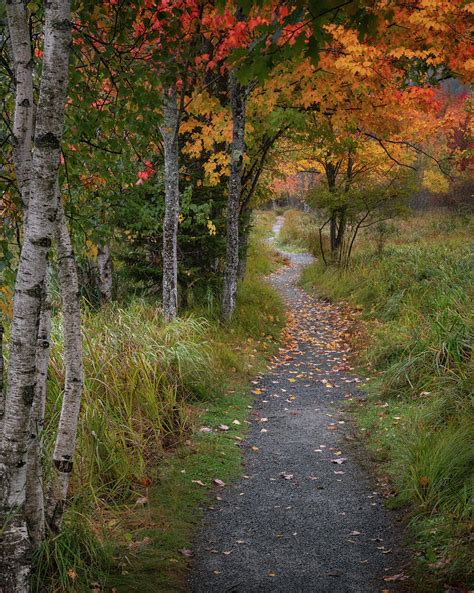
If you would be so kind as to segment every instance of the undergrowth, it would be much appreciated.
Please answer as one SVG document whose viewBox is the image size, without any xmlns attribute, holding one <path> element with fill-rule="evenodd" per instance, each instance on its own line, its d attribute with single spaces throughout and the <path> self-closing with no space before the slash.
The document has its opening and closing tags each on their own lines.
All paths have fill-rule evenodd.
<svg viewBox="0 0 474 593">
<path fill-rule="evenodd" d="M 400 223 L 380 249 L 380 237 L 368 234 L 363 236 L 349 269 L 327 268 L 317 261 L 303 272 L 301 283 L 305 287 L 333 300 L 346 300 L 361 310 L 362 317 L 367 321 L 367 343 L 360 355 L 361 361 L 371 372 L 367 401 L 357 405 L 357 418 L 370 446 L 390 477 L 395 492 L 390 504 L 408 508 L 416 556 L 414 571 L 418 576 L 419 592 L 442 591 L 445 585 L 467 585 L 472 574 L 469 550 L 469 529 L 472 525 L 474 468 L 473 360 L 472 345 L 474 319 L 473 298 L 474 276 L 474 244 L 472 240 L 472 220 L 442 213 L 420 216 Z"/>
<path fill-rule="evenodd" d="M 285 212 L 282 226 L 278 237 L 275 244 L 284 251 L 293 252 L 301 252 L 308 251 L 313 253 L 317 252 L 319 239 L 314 219 L 311 215 L 300 210 L 296 210 L 290 209 Z"/>
<path fill-rule="evenodd" d="M 158 305 L 137 297 L 125 306 L 114 304 L 97 311 L 84 311 L 84 337 L 85 385 L 69 507 L 64 518 L 64 528 L 59 535 L 48 538 L 36 554 L 33 590 L 51 593 L 114 590 L 118 592 L 167 592 L 183 590 L 189 558 L 183 551 L 189 548 L 194 529 L 201 517 L 201 508 L 215 479 L 229 480 L 239 474 L 241 457 L 237 437 L 243 434 L 250 398 L 249 379 L 265 366 L 266 358 L 276 349 L 285 317 L 283 306 L 277 294 L 261 277 L 280 266 L 277 256 L 264 241 L 275 218 L 270 212 L 257 218 L 250 245 L 247 277 L 239 286 L 236 313 L 229 326 L 221 326 L 216 301 L 209 300 L 170 324 L 164 324 Z M 48 382 L 47 422 L 44 433 L 45 458 L 52 447 L 63 382 L 60 322 L 55 320 L 52 343 L 52 362 Z M 221 432 L 217 427 L 222 424 L 229 425 L 229 431 Z M 199 426 L 211 427 L 212 432 L 199 432 Z"/>
</svg>

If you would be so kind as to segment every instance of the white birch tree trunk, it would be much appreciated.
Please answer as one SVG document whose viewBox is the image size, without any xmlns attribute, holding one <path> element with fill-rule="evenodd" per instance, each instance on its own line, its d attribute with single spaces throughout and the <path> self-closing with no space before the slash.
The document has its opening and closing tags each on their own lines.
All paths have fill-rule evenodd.
<svg viewBox="0 0 474 593">
<path fill-rule="evenodd" d="M 10 593 L 26 593 L 29 589 L 30 565 L 30 545 L 25 516 L 25 500 L 30 419 L 35 392 L 36 370 L 36 348 L 42 296 L 42 288 L 47 268 L 47 259 L 55 227 L 57 200 L 55 190 L 60 158 L 60 145 L 64 124 L 64 109 L 67 91 L 69 50 L 71 37 L 70 6 L 68 0 L 50 0 L 45 6 L 44 53 L 35 128 L 34 149 L 31 166 L 27 225 L 16 278 L 3 434 L 0 447 L 0 519 L 3 529 L 0 545 L 0 590 Z M 30 42 L 29 29 L 23 25 L 26 21 L 26 6 L 22 0 L 10 0 L 7 4 L 7 15 L 14 59 L 18 63 L 17 44 L 23 46 Z"/>
<path fill-rule="evenodd" d="M 163 266 L 163 314 L 166 321 L 170 321 L 176 318 L 178 303 L 177 264 L 177 239 L 179 208 L 179 154 L 178 139 L 179 111 L 177 101 L 176 87 L 174 85 L 165 89 L 163 101 L 163 123 L 160 129 L 164 144 L 165 184 L 165 211 L 163 223 L 163 250 L 162 254 Z"/>
<path fill-rule="evenodd" d="M 242 182 L 242 172 L 245 147 L 245 122 L 246 90 L 238 81 L 235 72 L 231 71 L 229 75 L 229 84 L 230 98 L 233 122 L 233 135 L 232 139 L 227 217 L 227 233 L 226 256 L 221 311 L 223 321 L 229 321 L 235 309 L 239 260 L 239 211 Z"/>
<path fill-rule="evenodd" d="M 13 161 L 24 214 L 24 224 L 26 225 L 32 169 L 32 152 L 34 105 L 32 72 L 33 64 L 29 26 L 24 3 L 17 0 L 7 4 L 7 9 L 12 61 L 15 85 L 15 107 L 12 134 Z"/>
<path fill-rule="evenodd" d="M 36 381 L 34 398 L 31 411 L 30 424 L 30 438 L 27 461 L 26 495 L 25 512 L 29 535 L 31 542 L 34 547 L 38 546 L 44 538 L 45 532 L 44 496 L 41 445 L 41 439 L 44 423 L 47 389 L 47 377 L 49 361 L 51 330 L 51 301 L 49 289 L 49 269 L 43 284 L 41 310 L 36 349 Z"/>
<path fill-rule="evenodd" d="M 112 268 L 112 262 L 109 248 L 107 244 L 98 243 L 97 248 L 97 262 L 98 270 L 99 288 L 102 303 L 106 303 L 112 300 L 113 283 Z"/>
<path fill-rule="evenodd" d="M 73 467 L 73 456 L 75 448 L 79 415 L 80 411 L 83 382 L 83 360 L 81 326 L 80 295 L 77 269 L 72 245 L 62 204 L 59 202 L 57 218 L 57 244 L 59 273 L 62 295 L 62 306 L 64 329 L 64 348 L 65 382 L 63 399 L 58 429 L 53 456 L 54 472 L 48 497 L 46 513 L 49 527 L 54 532 L 59 530 L 66 503 L 70 473 Z"/>
</svg>

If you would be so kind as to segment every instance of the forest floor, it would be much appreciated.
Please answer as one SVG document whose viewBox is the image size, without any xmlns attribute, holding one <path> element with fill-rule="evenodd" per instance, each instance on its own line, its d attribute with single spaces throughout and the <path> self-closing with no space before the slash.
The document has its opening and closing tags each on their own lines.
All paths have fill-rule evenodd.
<svg viewBox="0 0 474 593">
<path fill-rule="evenodd" d="M 382 485 L 376 483 L 370 471 L 370 464 L 354 436 L 350 419 L 345 411 L 345 401 L 362 396 L 358 388 L 363 381 L 351 371 L 348 339 L 353 321 L 347 309 L 310 296 L 296 285 L 302 269 L 312 259 L 308 254 L 284 253 L 290 263 L 269 278 L 284 298 L 288 313 L 288 323 L 280 352 L 270 364 L 267 373 L 254 381 L 255 402 L 251 411 L 251 425 L 245 440 L 240 443 L 244 456 L 244 474 L 238 481 L 213 491 L 201 530 L 194 545 L 195 562 L 188 589 L 196 593 L 228 592 L 343 593 L 371 593 L 410 590 L 405 570 L 409 557 L 403 546 L 403 531 L 398 513 L 385 509 Z M 281 223 L 280 219 L 273 230 L 278 233 Z"/>
</svg>

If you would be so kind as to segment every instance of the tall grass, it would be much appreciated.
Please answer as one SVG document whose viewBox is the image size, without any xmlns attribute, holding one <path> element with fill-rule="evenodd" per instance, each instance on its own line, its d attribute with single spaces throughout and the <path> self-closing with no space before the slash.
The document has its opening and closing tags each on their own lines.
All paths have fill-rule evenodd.
<svg viewBox="0 0 474 593">
<path fill-rule="evenodd" d="M 49 593 L 89 591 L 93 581 L 104 580 L 113 566 L 117 571 L 118 544 L 126 546 L 134 528 L 147 524 L 152 527 L 152 509 L 141 516 L 137 502 L 148 506 L 148 485 L 153 484 L 155 497 L 159 498 L 160 465 L 166 462 L 192 438 L 193 429 L 205 406 L 217 406 L 227 389 L 245 384 L 277 341 L 284 319 L 283 305 L 273 290 L 262 281 L 262 275 L 269 273 L 279 265 L 278 259 L 263 239 L 269 234 L 274 216 L 270 214 L 257 218 L 250 244 L 247 278 L 239 285 L 237 310 L 230 326 L 220 326 L 218 300 L 210 300 L 169 324 L 164 323 L 159 305 L 137 297 L 125 306 L 112 304 L 98 311 L 85 309 L 83 316 L 84 356 L 84 390 L 70 495 L 70 504 L 64 519 L 64 528 L 59 535 L 49 538 L 36 553 L 34 591 Z M 54 318 L 44 443 L 45 459 L 50 459 L 61 402 L 64 379 L 61 319 Z M 181 525 L 178 499 L 174 513 L 177 525 Z M 190 535 L 178 530 L 174 536 L 178 542 Z M 117 542 L 109 542 L 111 532 Z M 209 463 L 209 458 L 203 458 L 202 463 Z"/>
<path fill-rule="evenodd" d="M 368 366 L 374 378 L 369 384 L 369 400 L 358 411 L 359 420 L 375 451 L 387 462 L 386 468 L 398 493 L 394 503 L 411 506 L 413 531 L 417 534 L 423 591 L 442 591 L 442 582 L 466 581 L 469 569 L 466 563 L 468 548 L 465 525 L 473 510 L 474 458 L 473 370 L 474 288 L 474 244 L 470 236 L 471 220 L 431 214 L 401 223 L 397 232 L 391 234 L 381 253 L 374 242 L 378 240 L 368 234 L 362 240 L 349 269 L 327 268 L 318 261 L 303 272 L 302 284 L 329 298 L 348 301 L 360 308 L 367 323 L 367 344 L 361 355 L 361 362 Z M 432 523 L 437 517 L 437 527 L 430 531 L 425 526 Z"/>
<path fill-rule="evenodd" d="M 284 220 L 277 242 L 278 246 L 284 250 L 291 251 L 308 251 L 315 254 L 319 251 L 319 239 L 317 225 L 313 215 L 297 210 L 293 210 L 289 209 L 284 214 Z"/>
</svg>

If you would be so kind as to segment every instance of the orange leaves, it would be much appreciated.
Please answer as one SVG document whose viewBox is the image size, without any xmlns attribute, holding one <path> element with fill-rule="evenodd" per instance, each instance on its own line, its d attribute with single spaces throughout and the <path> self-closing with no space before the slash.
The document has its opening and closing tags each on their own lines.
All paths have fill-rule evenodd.
<svg viewBox="0 0 474 593">
<path fill-rule="evenodd" d="M 7 286 L 2 286 L 0 289 L 0 317 L 2 314 L 6 317 L 11 318 L 13 310 L 13 292 L 11 288 Z"/>
</svg>

